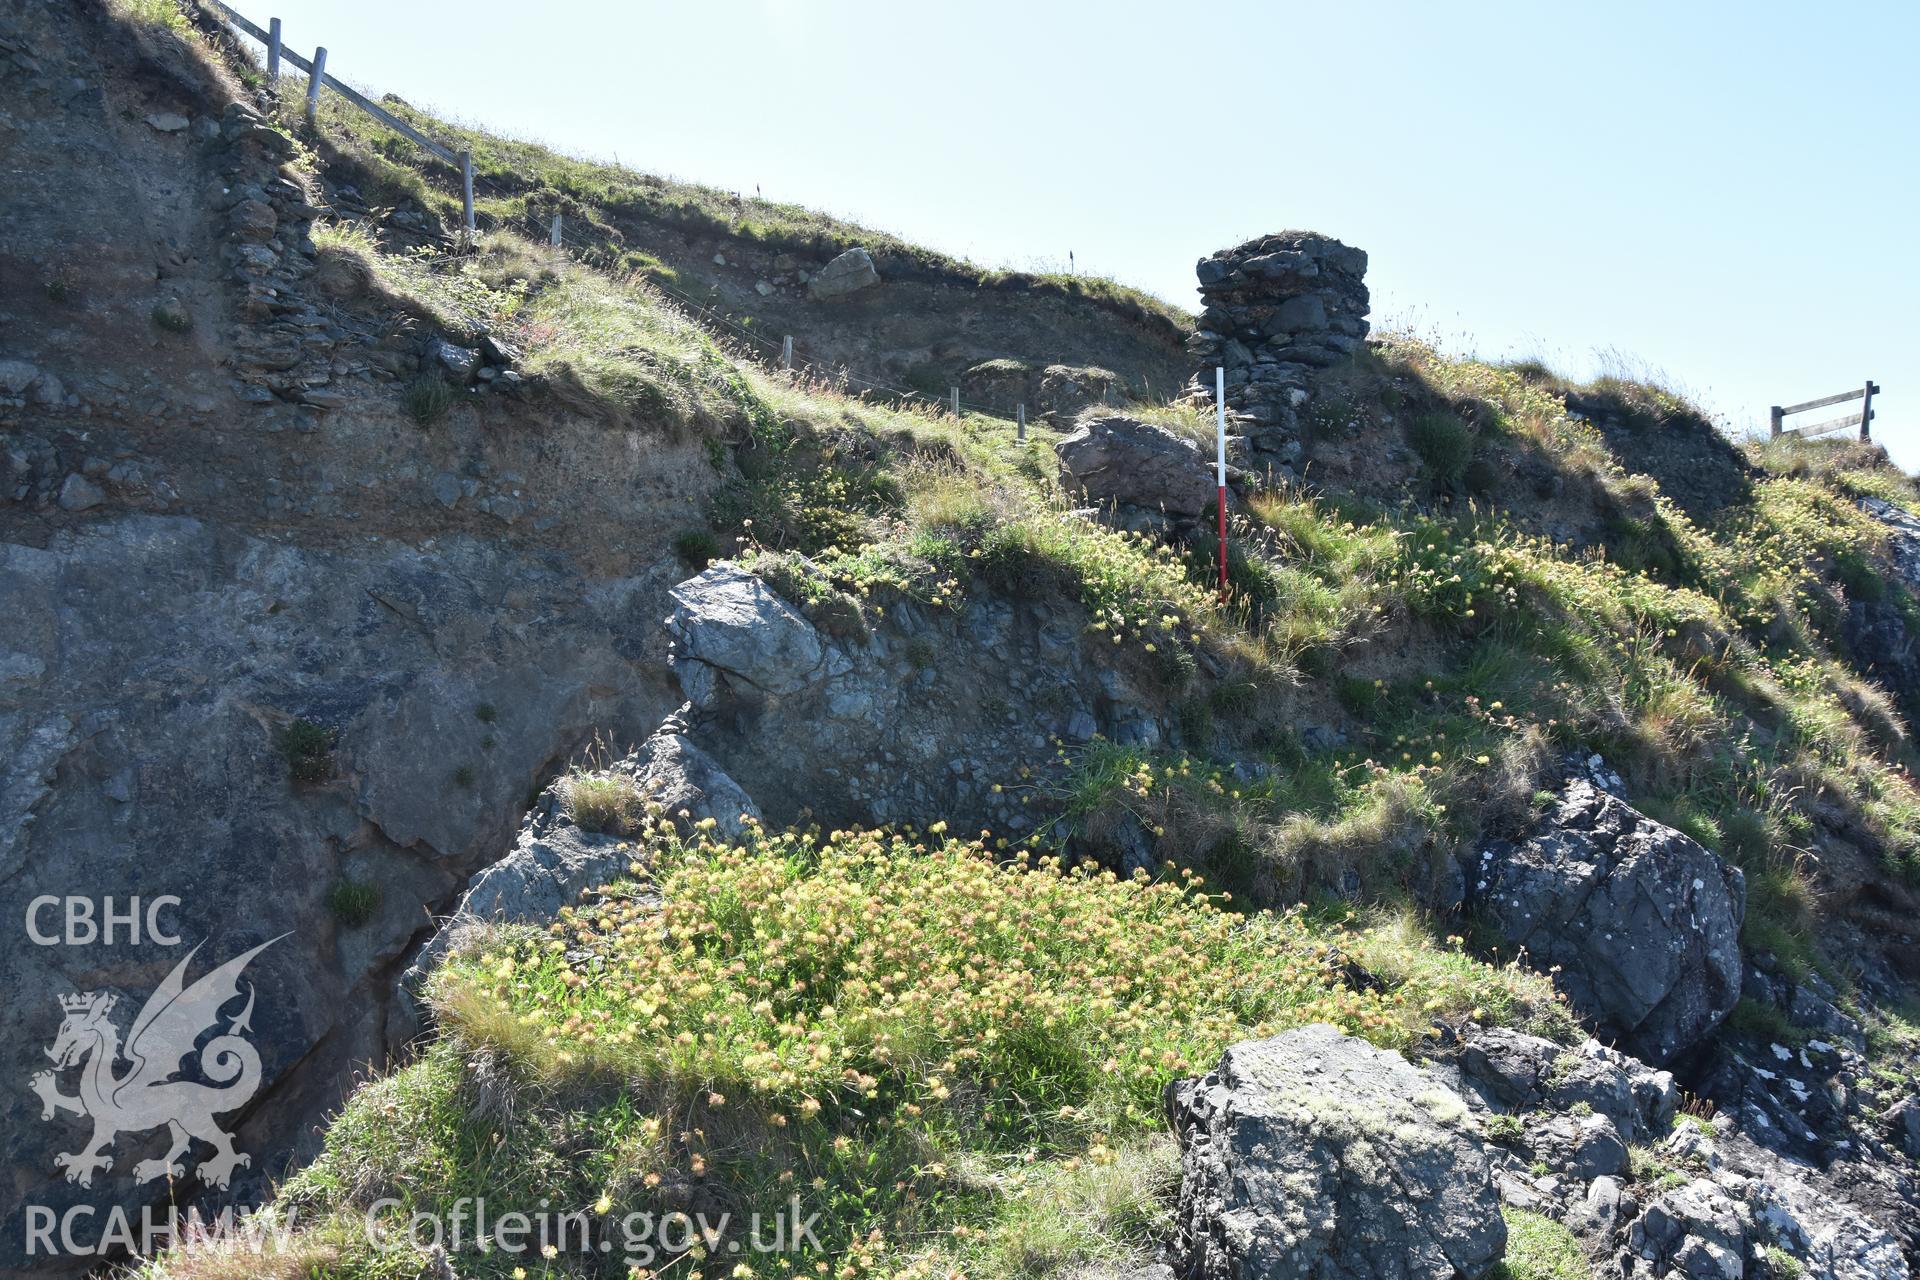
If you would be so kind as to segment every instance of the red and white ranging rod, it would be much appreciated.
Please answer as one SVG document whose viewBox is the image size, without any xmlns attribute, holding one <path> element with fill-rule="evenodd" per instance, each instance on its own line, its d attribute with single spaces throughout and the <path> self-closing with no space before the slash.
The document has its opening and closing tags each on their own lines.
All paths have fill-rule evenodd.
<svg viewBox="0 0 1920 1280">
<path fill-rule="evenodd" d="M 1216 470 L 1217 480 L 1219 548 L 1219 591 L 1221 603 L 1225 602 L 1227 595 L 1227 484 L 1226 457 L 1226 411 L 1224 391 L 1224 367 L 1216 366 L 1217 460 Z"/>
</svg>

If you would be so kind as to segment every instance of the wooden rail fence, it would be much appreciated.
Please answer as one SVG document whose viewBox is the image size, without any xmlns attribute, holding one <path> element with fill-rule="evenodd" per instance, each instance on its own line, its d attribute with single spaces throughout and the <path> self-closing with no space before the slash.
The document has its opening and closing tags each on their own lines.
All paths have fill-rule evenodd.
<svg viewBox="0 0 1920 1280">
<path fill-rule="evenodd" d="M 1862 388 L 1823 397 L 1789 406 L 1773 406 L 1770 410 L 1770 437 L 1793 434 L 1808 438 L 1825 435 L 1857 426 L 1861 440 L 1870 439 L 1870 423 L 1874 416 L 1872 400 L 1882 389 L 1869 379 Z M 1863 401 L 1859 411 L 1805 426 L 1789 428 L 1784 425 L 1784 418 L 1803 412 L 1856 400 Z"/>
<path fill-rule="evenodd" d="M 203 8 L 213 10 L 226 25 L 265 44 L 267 52 L 267 72 L 270 83 L 277 81 L 282 60 L 309 74 L 305 111 L 310 124 L 316 117 L 322 86 L 330 87 L 351 104 L 451 166 L 462 172 L 465 228 L 470 236 L 476 231 L 473 164 L 470 152 L 464 149 L 457 152 L 432 139 L 348 85 L 326 73 L 327 49 L 319 46 L 310 60 L 283 46 L 281 20 L 276 16 L 264 30 L 222 0 L 197 0 Z"/>
</svg>

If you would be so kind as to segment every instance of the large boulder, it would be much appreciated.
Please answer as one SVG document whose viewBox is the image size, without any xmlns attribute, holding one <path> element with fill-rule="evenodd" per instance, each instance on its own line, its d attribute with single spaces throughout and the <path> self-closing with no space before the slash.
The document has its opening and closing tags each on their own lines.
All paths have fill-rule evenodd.
<svg viewBox="0 0 1920 1280">
<path fill-rule="evenodd" d="M 1327 1025 L 1319 1024 L 1229 1048 L 1212 1074 L 1169 1088 L 1168 1110 L 1183 1147 L 1183 1172 L 1173 1249 L 1174 1268 L 1186 1280 L 1245 1280 L 1482 1277 L 1504 1254 L 1506 1233 L 1485 1150 L 1464 1100 L 1429 1073 Z"/>
<path fill-rule="evenodd" d="M 878 284 L 880 279 L 873 257 L 866 248 L 856 246 L 845 251 L 831 260 L 811 277 L 808 285 L 814 299 L 823 300 L 847 296 Z"/>
<path fill-rule="evenodd" d="M 676 607 L 667 624 L 674 639 L 673 668 L 687 697 L 700 710 L 716 705 L 723 690 L 750 694 L 793 695 L 812 685 L 822 675 L 826 653 L 817 629 L 756 576 L 733 564 L 717 564 L 671 589 Z"/>
<path fill-rule="evenodd" d="M 1584 779 L 1573 779 L 1531 837 L 1519 846 L 1499 841 L 1483 849 L 1473 884 L 1473 899 L 1495 926 L 1540 970 L 1553 970 L 1574 1006 L 1624 1049 L 1658 1066 L 1699 1044 L 1719 1026 L 1741 994 L 1742 967 L 1739 939 L 1745 904 L 1744 876 L 1685 835 L 1646 817 Z"/>
<path fill-rule="evenodd" d="M 15 359 L 0 359 L 0 393 L 23 396 L 41 376 L 41 370 L 31 362 Z"/>
<path fill-rule="evenodd" d="M 1214 461 L 1194 443 L 1164 427 L 1121 414 L 1102 414 L 1083 419 L 1074 430 L 1056 444 L 1063 484 L 1071 491 L 1084 491 L 1089 499 L 1102 504 L 1115 503 L 1162 513 L 1178 519 L 1192 519 L 1213 513 L 1217 500 L 1217 476 Z"/>
<path fill-rule="evenodd" d="M 1614 1123 L 1607 1116 L 1597 1113 L 1539 1116 L 1528 1123 L 1517 1143 L 1517 1150 L 1531 1163 L 1542 1164 L 1554 1172 L 1571 1176 L 1584 1184 L 1601 1177 L 1625 1175 L 1629 1167 L 1628 1147 Z"/>
</svg>

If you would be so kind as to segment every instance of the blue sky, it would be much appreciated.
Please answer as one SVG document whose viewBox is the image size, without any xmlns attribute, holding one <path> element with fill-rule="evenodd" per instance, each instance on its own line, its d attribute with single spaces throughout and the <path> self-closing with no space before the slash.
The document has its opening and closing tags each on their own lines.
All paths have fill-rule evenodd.
<svg viewBox="0 0 1920 1280">
<path fill-rule="evenodd" d="M 1765 422 L 1766 408 L 1877 380 L 1885 389 L 1874 431 L 1908 469 L 1920 468 L 1920 236 L 1920 84 L 1909 64 L 1920 39 L 1920 4 L 1375 2 L 1368 4 L 971 3 L 950 5 L 789 1 L 370 4 L 362 0 L 240 0 L 249 18 L 283 17 L 289 45 L 327 44 L 332 73 L 487 126 L 635 168 L 819 207 L 992 266 L 1081 266 L 1193 305 L 1193 262 L 1209 251 L 1273 229 L 1311 227 L 1369 251 L 1375 325 L 1399 324 L 1482 356 L 1539 356 L 1574 374 L 1592 374 L 1604 360 L 1661 372 L 1740 428 Z"/>
</svg>

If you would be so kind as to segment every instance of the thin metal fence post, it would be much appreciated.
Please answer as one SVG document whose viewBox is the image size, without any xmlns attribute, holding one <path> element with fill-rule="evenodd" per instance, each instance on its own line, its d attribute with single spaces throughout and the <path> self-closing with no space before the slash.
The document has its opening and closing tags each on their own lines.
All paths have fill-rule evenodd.
<svg viewBox="0 0 1920 1280">
<path fill-rule="evenodd" d="M 282 42 L 282 20 L 277 17 L 270 19 L 267 47 L 267 76 L 270 85 L 277 83 L 280 73 Z"/>
<path fill-rule="evenodd" d="M 1223 366 L 1216 366 L 1215 401 L 1217 428 L 1217 487 L 1219 555 L 1219 598 L 1224 604 L 1228 595 L 1227 489 L 1226 454 L 1227 417 Z"/>
<path fill-rule="evenodd" d="M 306 101 L 306 117 L 309 124 L 315 123 L 322 86 L 324 82 L 327 51 L 325 47 L 317 47 L 312 61 Z"/>
<path fill-rule="evenodd" d="M 474 194 L 474 170 L 470 151 L 464 149 L 459 153 L 463 178 L 463 193 L 465 228 L 470 237 L 476 232 Z"/>
<path fill-rule="evenodd" d="M 563 215 L 556 213 L 552 218 L 550 230 L 550 245 L 557 248 L 563 243 L 562 224 Z"/>
</svg>

